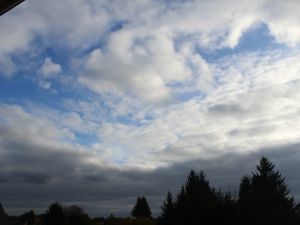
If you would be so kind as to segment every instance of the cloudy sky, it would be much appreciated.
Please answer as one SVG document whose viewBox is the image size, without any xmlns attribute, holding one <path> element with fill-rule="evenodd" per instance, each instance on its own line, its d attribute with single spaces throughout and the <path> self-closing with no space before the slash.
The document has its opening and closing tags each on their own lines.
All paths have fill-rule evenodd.
<svg viewBox="0 0 300 225">
<path fill-rule="evenodd" d="M 204 170 L 213 185 L 224 190 L 237 191 L 240 177 L 254 170 L 258 159 L 262 155 L 269 157 L 283 174 L 295 198 L 300 202 L 300 134 L 300 2 L 296 0 L 255 0 L 251 1 L 223 0 L 64 0 L 58 1 L 28 0 L 0 18 L 0 199 L 9 214 L 19 214 L 31 208 L 42 213 L 51 201 L 59 201 L 68 204 L 75 203 L 80 205 L 91 215 L 128 215 L 137 195 L 146 195 L 153 212 L 157 213 L 167 190 L 177 192 L 190 169 Z"/>
</svg>

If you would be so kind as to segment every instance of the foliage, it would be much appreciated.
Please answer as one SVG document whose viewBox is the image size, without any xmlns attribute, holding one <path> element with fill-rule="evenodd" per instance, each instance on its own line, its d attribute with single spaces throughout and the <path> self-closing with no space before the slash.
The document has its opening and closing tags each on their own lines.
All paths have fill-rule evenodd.
<svg viewBox="0 0 300 225">
<path fill-rule="evenodd" d="M 151 211 L 147 201 L 145 197 L 143 196 L 137 198 L 136 203 L 133 209 L 132 210 L 131 215 L 136 218 L 140 218 L 143 217 L 147 218 L 151 218 Z"/>
<path fill-rule="evenodd" d="M 158 219 L 158 223 L 161 225 L 173 225 L 175 221 L 174 222 L 175 212 L 175 207 L 172 194 L 171 192 L 168 192 L 166 200 L 164 201 L 162 206 L 161 207 L 161 214 Z"/>
<path fill-rule="evenodd" d="M 222 204 L 218 195 L 214 189 L 210 187 L 209 182 L 206 177 L 203 171 L 196 173 L 195 171 L 191 171 L 184 186 L 182 186 L 181 190 L 177 196 L 175 203 L 175 216 L 174 220 L 175 224 L 180 225 L 194 225 L 199 224 L 199 217 L 204 224 L 213 224 L 218 222 L 218 219 L 221 215 Z"/>
<path fill-rule="evenodd" d="M 51 204 L 50 205 L 44 216 L 44 221 L 45 225 L 60 225 L 65 224 L 66 220 L 66 218 L 63 206 L 60 204 L 56 202 Z"/>
<path fill-rule="evenodd" d="M 257 167 L 257 171 L 253 173 L 251 178 L 247 177 L 243 178 L 240 185 L 239 200 L 240 211 L 243 224 L 257 224 L 259 223 L 267 225 L 278 224 L 278 225 L 291 224 L 293 219 L 295 210 L 294 211 L 295 205 L 293 197 L 290 194 L 284 179 L 279 172 L 274 170 L 274 164 L 265 157 L 262 157 Z"/>
<path fill-rule="evenodd" d="M 110 217 L 106 219 L 106 225 L 155 225 L 154 221 L 151 219 L 143 217 L 139 218 L 122 218 Z"/>
<path fill-rule="evenodd" d="M 230 192 L 224 193 L 220 191 L 216 192 L 210 185 L 203 172 L 198 173 L 191 171 L 185 183 L 182 187 L 175 200 L 173 200 L 170 191 L 161 208 L 161 214 L 156 222 L 160 225 L 194 225 L 198 224 L 213 225 L 218 224 L 227 225 L 251 225 L 255 224 L 262 225 L 289 225 L 300 224 L 300 206 L 295 207 L 294 200 L 290 194 L 284 180 L 279 172 L 274 170 L 274 164 L 266 158 L 262 156 L 257 167 L 257 171 L 250 176 L 245 176 L 241 179 L 238 198 Z"/>
<path fill-rule="evenodd" d="M 79 207 L 76 205 L 70 205 L 72 206 L 65 207 L 64 211 L 66 218 L 66 224 L 69 225 L 79 225 L 88 224 L 90 223 L 88 215 L 85 213 L 84 213 L 83 209 Z"/>
<path fill-rule="evenodd" d="M 28 211 L 30 212 L 25 212 L 21 217 L 21 221 L 26 224 L 29 225 L 34 225 L 35 221 L 35 215 L 33 210 Z"/>
<path fill-rule="evenodd" d="M 43 216 L 43 223 L 46 225 L 86 225 L 95 224 L 95 223 L 96 221 L 91 220 L 86 213 L 84 213 L 83 209 L 75 205 L 64 207 L 60 204 L 56 202 L 51 204 L 46 212 Z"/>
</svg>

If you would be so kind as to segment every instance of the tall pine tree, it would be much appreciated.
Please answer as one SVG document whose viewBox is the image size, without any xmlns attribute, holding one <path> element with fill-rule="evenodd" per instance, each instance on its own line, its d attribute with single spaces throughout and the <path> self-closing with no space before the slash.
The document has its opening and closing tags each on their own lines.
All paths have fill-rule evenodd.
<svg viewBox="0 0 300 225">
<path fill-rule="evenodd" d="M 253 174 L 252 180 L 253 194 L 253 203 L 256 210 L 256 220 L 261 222 L 264 224 L 290 224 L 290 220 L 292 216 L 294 205 L 294 199 L 290 195 L 284 180 L 279 172 L 274 170 L 274 164 L 263 156 L 260 160 L 259 165 L 257 165 L 257 172 Z"/>
<path fill-rule="evenodd" d="M 283 225 L 291 224 L 294 216 L 294 208 L 295 206 L 293 197 L 290 194 L 284 179 L 279 172 L 274 169 L 275 168 L 274 164 L 265 157 L 262 157 L 257 167 L 257 171 L 252 174 L 251 180 L 247 177 L 243 178 L 240 186 L 239 197 L 239 205 L 242 219 L 244 220 L 242 224 L 246 224 Z"/>
<path fill-rule="evenodd" d="M 238 201 L 239 215 L 239 220 L 241 224 L 242 225 L 249 225 L 253 224 L 253 204 L 251 203 L 252 201 L 252 191 L 251 178 L 248 176 L 244 176 L 241 180 L 239 190 L 239 197 Z"/>
<path fill-rule="evenodd" d="M 173 198 L 171 192 L 168 192 L 166 200 L 164 201 L 162 206 L 161 209 L 161 214 L 158 219 L 158 221 L 159 225 L 174 225 L 175 213 L 175 206 L 173 200 Z"/>
<path fill-rule="evenodd" d="M 131 215 L 136 218 L 140 218 L 142 217 L 147 218 L 151 218 L 151 211 L 147 201 L 145 197 L 143 195 L 142 197 L 138 197 L 135 205 L 133 209 L 132 210 Z"/>
<path fill-rule="evenodd" d="M 182 188 L 180 192 L 177 197 L 175 205 L 176 219 L 176 224 L 181 225 L 195 225 L 200 223 L 209 224 L 214 224 L 217 220 L 218 212 L 219 206 L 218 201 L 217 195 L 213 188 L 210 187 L 209 182 L 203 172 L 198 173 L 191 171 L 184 186 Z"/>
</svg>

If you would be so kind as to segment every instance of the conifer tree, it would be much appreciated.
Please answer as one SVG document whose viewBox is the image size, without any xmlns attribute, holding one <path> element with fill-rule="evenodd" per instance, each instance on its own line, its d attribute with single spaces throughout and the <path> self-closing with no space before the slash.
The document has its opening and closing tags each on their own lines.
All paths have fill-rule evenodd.
<svg viewBox="0 0 300 225">
<path fill-rule="evenodd" d="M 284 179 L 279 172 L 274 169 L 275 168 L 274 164 L 265 157 L 262 157 L 257 166 L 257 171 L 253 173 L 251 179 L 248 177 L 244 177 L 241 182 L 239 194 L 239 200 L 240 216 L 243 221 L 242 224 L 246 224 L 283 225 L 291 224 L 294 216 L 294 208 L 295 206 L 293 197 L 290 194 Z"/>
<path fill-rule="evenodd" d="M 221 212 L 222 217 L 219 218 L 218 224 L 227 225 L 232 225 L 239 224 L 237 218 L 238 207 L 235 196 L 230 192 L 228 192 L 224 194 L 221 191 L 217 194 L 222 197 L 221 198 L 219 202 L 222 204 L 222 208 L 220 214 Z"/>
<path fill-rule="evenodd" d="M 213 224 L 217 220 L 218 210 L 218 199 L 216 193 L 213 188 L 211 188 L 207 179 L 203 172 L 197 173 L 192 170 L 189 175 L 185 184 L 182 188 L 180 192 L 177 197 L 175 205 L 176 219 L 176 224 L 183 225 L 193 225 L 199 224 L 200 219 L 204 224 Z"/>
<path fill-rule="evenodd" d="M 144 217 L 147 218 L 151 218 L 151 211 L 147 201 L 145 197 L 143 195 L 142 197 L 138 197 L 135 205 L 133 209 L 132 210 L 131 215 L 136 218 Z"/>
<path fill-rule="evenodd" d="M 274 164 L 265 157 L 262 157 L 260 160 L 259 165 L 257 165 L 257 172 L 253 174 L 252 181 L 252 189 L 253 209 L 256 209 L 256 213 L 254 215 L 256 216 L 255 220 L 263 224 L 289 224 L 292 217 L 294 206 L 294 201 L 293 197 L 291 197 L 288 189 L 284 179 L 279 172 L 274 170 Z"/>
<path fill-rule="evenodd" d="M 251 178 L 248 176 L 244 176 L 241 180 L 239 190 L 239 197 L 238 201 L 239 213 L 239 220 L 241 224 L 249 225 L 252 224 L 252 219 L 253 215 L 252 211 L 253 211 L 251 203 L 252 199 L 252 193 Z"/>
<path fill-rule="evenodd" d="M 166 200 L 164 201 L 162 206 L 161 209 L 161 214 L 159 218 L 158 219 L 160 225 L 174 225 L 175 209 L 174 203 L 173 200 L 172 193 L 170 192 L 168 192 Z"/>
<path fill-rule="evenodd" d="M 175 224 L 178 225 L 184 225 L 186 220 L 186 194 L 184 186 L 182 186 L 180 191 L 177 195 L 177 196 L 176 200 L 174 204 L 175 208 Z"/>
</svg>

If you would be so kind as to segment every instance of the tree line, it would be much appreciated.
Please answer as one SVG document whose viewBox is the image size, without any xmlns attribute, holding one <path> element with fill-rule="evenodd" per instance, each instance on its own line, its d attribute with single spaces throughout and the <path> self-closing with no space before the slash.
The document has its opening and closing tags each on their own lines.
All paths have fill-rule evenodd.
<svg viewBox="0 0 300 225">
<path fill-rule="evenodd" d="M 106 218 L 91 218 L 85 213 L 83 209 L 75 205 L 64 207 L 59 203 L 52 203 L 44 214 L 36 216 L 32 210 L 24 214 L 13 222 L 13 218 L 11 218 L 12 224 L 18 225 L 16 221 L 23 222 L 18 224 L 37 225 L 139 225 L 234 225 L 300 225 L 300 205 L 295 203 L 293 196 L 291 195 L 283 177 L 275 168 L 274 164 L 265 157 L 262 157 L 256 167 L 256 171 L 250 175 L 242 177 L 240 184 L 238 193 L 234 194 L 230 192 L 225 193 L 212 187 L 203 171 L 198 172 L 190 171 L 186 181 L 178 193 L 174 195 L 169 191 L 165 199 L 162 204 L 160 214 L 157 218 L 153 218 L 148 202 L 144 196 L 139 196 L 131 212 L 131 217 L 119 218 L 112 215 Z"/>
<path fill-rule="evenodd" d="M 225 193 L 218 191 L 211 187 L 208 180 L 202 171 L 198 173 L 191 171 L 185 184 L 181 189 L 174 200 L 172 194 L 169 191 L 161 209 L 161 214 L 157 220 L 158 225 L 194 225 L 198 224 L 213 225 L 221 224 L 226 225 L 293 225 L 300 224 L 300 207 L 296 204 L 285 183 L 285 181 L 281 174 L 274 169 L 274 164 L 265 157 L 262 157 L 257 166 L 257 170 L 249 176 L 244 176 L 241 180 L 238 194 L 235 195 L 229 192 Z"/>
</svg>

